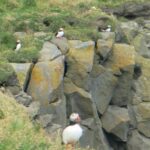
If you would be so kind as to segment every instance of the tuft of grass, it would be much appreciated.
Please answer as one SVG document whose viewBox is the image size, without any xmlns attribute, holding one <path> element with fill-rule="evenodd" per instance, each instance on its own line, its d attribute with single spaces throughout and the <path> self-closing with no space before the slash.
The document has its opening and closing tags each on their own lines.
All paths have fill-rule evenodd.
<svg viewBox="0 0 150 150">
<path fill-rule="evenodd" d="M 13 70 L 12 66 L 11 66 L 6 62 L 0 62 L 0 85 L 6 83 L 9 77 L 13 75 L 14 74 L 14 70 Z"/>
<path fill-rule="evenodd" d="M 4 119 L 5 116 L 4 115 L 3 111 L 0 109 L 0 119 Z"/>
<path fill-rule="evenodd" d="M 35 126 L 30 120 L 28 115 L 27 114 L 27 108 L 17 103 L 13 98 L 6 95 L 0 92 L 0 109 L 3 113 L 5 117 L 2 119 L 0 119 L 0 150 L 65 150 L 65 146 L 61 146 L 61 139 L 60 132 L 57 133 L 55 137 L 48 137 L 44 130 L 40 127 L 35 127 Z M 77 148 L 77 150 L 85 150 L 87 149 L 83 149 Z"/>
</svg>

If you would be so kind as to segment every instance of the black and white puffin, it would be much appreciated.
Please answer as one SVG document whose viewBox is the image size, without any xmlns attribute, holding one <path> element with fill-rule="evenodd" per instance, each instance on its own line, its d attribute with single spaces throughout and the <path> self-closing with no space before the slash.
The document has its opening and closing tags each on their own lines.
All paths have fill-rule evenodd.
<svg viewBox="0 0 150 150">
<path fill-rule="evenodd" d="M 73 150 L 75 147 L 75 145 L 79 140 L 83 133 L 83 130 L 80 125 L 81 120 L 79 114 L 77 113 L 72 113 L 70 116 L 70 125 L 66 127 L 63 131 L 62 136 L 62 140 L 63 142 L 66 146 L 66 150 Z"/>
<path fill-rule="evenodd" d="M 112 29 L 111 25 L 109 25 L 104 29 L 101 30 L 104 32 L 111 32 L 111 27 Z"/>
<path fill-rule="evenodd" d="M 55 34 L 56 38 L 62 38 L 64 35 L 64 29 L 62 28 L 60 28 L 58 32 Z"/>
<path fill-rule="evenodd" d="M 14 47 L 15 52 L 18 52 L 20 50 L 21 46 L 21 41 L 19 40 L 17 40 L 16 43 L 15 49 Z"/>
</svg>

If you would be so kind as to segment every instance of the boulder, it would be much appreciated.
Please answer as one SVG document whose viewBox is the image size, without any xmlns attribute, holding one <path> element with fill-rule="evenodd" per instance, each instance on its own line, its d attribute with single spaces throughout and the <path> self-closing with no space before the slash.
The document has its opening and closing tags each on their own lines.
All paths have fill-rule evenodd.
<svg viewBox="0 0 150 150">
<path fill-rule="evenodd" d="M 39 121 L 40 125 L 44 128 L 48 127 L 51 123 L 52 125 L 52 121 L 54 117 L 52 114 L 43 114 L 45 115 L 40 115 L 39 117 Z"/>
<path fill-rule="evenodd" d="M 150 102 L 150 79 L 149 81 L 150 77 L 150 60 L 148 59 L 146 59 L 142 57 L 138 56 L 137 58 L 136 56 L 136 63 L 139 64 L 140 64 L 141 68 L 141 75 L 136 82 L 137 82 L 138 85 L 139 83 L 138 90 L 136 90 L 136 93 L 139 95 L 140 101 Z"/>
<path fill-rule="evenodd" d="M 17 78 L 19 82 L 20 87 L 24 90 L 27 85 L 25 84 L 27 84 L 27 80 L 29 80 L 29 74 L 33 66 L 32 67 L 32 63 L 10 63 L 10 64 L 14 69 L 17 76 Z"/>
<path fill-rule="evenodd" d="M 123 31 L 124 37 L 127 41 L 129 43 L 133 42 L 132 41 L 139 32 L 139 27 L 137 23 L 133 21 L 129 21 L 127 22 L 122 22 L 121 21 L 120 26 L 122 33 Z"/>
<path fill-rule="evenodd" d="M 115 76 L 110 72 L 105 69 L 105 71 L 103 71 L 104 69 L 103 67 L 102 70 L 97 77 L 92 77 L 94 75 L 91 75 L 91 82 L 90 88 L 93 101 L 96 103 L 97 109 L 100 114 L 103 114 L 106 110 L 111 100 L 114 93 L 115 88 L 117 84 L 117 80 Z"/>
<path fill-rule="evenodd" d="M 120 139 L 123 141 L 127 141 L 127 137 L 129 130 L 129 124 L 130 120 L 128 112 L 129 111 L 125 108 L 118 107 L 116 106 L 112 106 L 110 105 L 107 110 L 104 114 L 101 119 L 102 121 L 102 125 L 105 130 L 109 133 L 111 133 L 115 135 Z"/>
<path fill-rule="evenodd" d="M 114 44 L 113 50 L 113 54 L 110 61 L 109 59 L 106 64 L 106 67 L 110 69 L 114 72 L 116 72 L 121 69 L 126 68 L 128 68 L 130 66 L 134 66 L 135 62 L 135 51 L 134 47 L 126 44 Z M 132 72 L 132 67 L 131 70 Z"/>
<path fill-rule="evenodd" d="M 143 102 L 139 104 L 134 106 L 135 115 L 138 122 L 144 121 L 148 121 L 150 118 L 150 102 Z"/>
<path fill-rule="evenodd" d="M 123 16 L 129 19 L 132 19 L 138 17 L 149 17 L 150 13 L 150 3 L 148 2 L 139 3 L 135 2 L 127 2 L 123 4 L 119 7 L 115 8 L 111 10 L 113 14 L 117 15 L 118 16 Z"/>
<path fill-rule="evenodd" d="M 28 112 L 28 113 L 31 119 L 36 119 L 40 114 L 40 103 L 38 101 L 34 101 L 29 105 Z"/>
<path fill-rule="evenodd" d="M 133 130 L 132 133 L 127 142 L 127 150 L 149 150 L 150 146 L 150 142 L 149 138 L 147 138 L 144 136 L 140 134 L 139 134 L 137 130 Z"/>
<path fill-rule="evenodd" d="M 50 61 L 56 58 L 61 55 L 61 54 L 60 50 L 56 47 L 57 46 L 49 42 L 45 42 L 43 45 L 42 49 L 39 53 L 39 60 L 37 61 Z"/>
<path fill-rule="evenodd" d="M 62 54 L 66 54 L 68 52 L 69 48 L 68 40 L 64 37 L 62 38 L 54 38 L 50 41 L 54 44 L 61 50 Z"/>
<path fill-rule="evenodd" d="M 150 120 L 138 123 L 138 131 L 145 136 L 149 138 L 150 138 L 150 121 L 148 121 Z"/>
<path fill-rule="evenodd" d="M 97 150 L 101 149 L 106 150 L 110 150 L 110 147 L 108 141 L 107 141 L 105 136 L 104 135 L 100 126 L 99 126 L 100 130 L 97 127 L 97 126 L 101 124 L 97 124 L 96 126 L 96 123 L 94 119 L 93 118 L 89 118 L 85 120 L 82 120 L 83 135 L 80 140 L 80 146 L 88 149 L 90 149 L 88 148 Z"/>
<path fill-rule="evenodd" d="M 32 101 L 32 97 L 26 93 L 22 91 L 20 91 L 16 96 L 15 94 L 15 98 L 18 103 L 22 104 L 27 107 L 29 106 Z"/>
<path fill-rule="evenodd" d="M 132 44 L 135 48 L 136 52 L 140 55 L 146 58 L 150 58 L 150 52 L 147 46 L 146 39 L 145 35 L 141 34 L 138 34 L 133 41 Z"/>
<path fill-rule="evenodd" d="M 101 59 L 100 63 L 102 63 L 106 60 L 107 60 L 110 55 L 111 51 L 112 53 L 113 41 L 111 40 L 106 40 L 108 41 L 100 39 L 97 41 L 97 47 L 96 52 L 100 57 L 100 61 Z"/>
<path fill-rule="evenodd" d="M 66 60 L 67 58 L 67 67 L 68 65 L 66 76 L 71 79 L 74 84 L 81 88 L 88 90 L 89 74 L 88 74 L 92 69 L 94 57 L 94 43 L 93 41 L 89 41 L 87 42 L 83 42 L 79 45 L 75 47 L 71 48 L 68 54 Z"/>
<path fill-rule="evenodd" d="M 52 114 L 55 115 L 54 123 L 63 125 L 65 124 L 66 116 L 66 108 L 65 97 L 64 97 L 62 84 L 64 71 L 64 56 L 61 56 L 57 58 L 50 62 L 50 61 L 39 62 L 36 64 L 35 65 L 32 71 L 31 77 L 27 91 L 28 94 L 32 96 L 33 100 L 36 101 L 40 102 L 40 115 L 48 114 Z"/>
</svg>

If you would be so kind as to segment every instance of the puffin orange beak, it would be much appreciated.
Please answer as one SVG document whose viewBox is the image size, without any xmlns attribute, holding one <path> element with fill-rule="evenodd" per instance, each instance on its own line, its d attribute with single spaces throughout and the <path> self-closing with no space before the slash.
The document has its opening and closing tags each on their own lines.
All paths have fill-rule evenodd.
<svg viewBox="0 0 150 150">
<path fill-rule="evenodd" d="M 79 116 L 76 118 L 76 122 L 79 123 L 81 122 L 81 118 Z"/>
</svg>

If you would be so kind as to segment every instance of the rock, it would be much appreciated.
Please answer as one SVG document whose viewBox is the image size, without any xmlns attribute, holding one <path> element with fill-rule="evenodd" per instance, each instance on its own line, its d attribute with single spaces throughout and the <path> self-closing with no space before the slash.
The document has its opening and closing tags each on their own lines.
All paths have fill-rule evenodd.
<svg viewBox="0 0 150 150">
<path fill-rule="evenodd" d="M 132 90 L 133 74 L 133 66 L 128 66 L 130 67 L 123 69 L 125 70 L 121 70 L 121 72 L 122 74 L 118 76 L 118 81 L 112 97 L 111 104 L 119 106 L 127 106 L 129 104 L 133 97 L 132 91 L 131 88 Z"/>
<path fill-rule="evenodd" d="M 85 120 L 82 120 L 83 135 L 80 140 L 80 146 L 88 149 L 90 149 L 88 148 L 97 150 L 101 149 L 106 150 L 110 150 L 110 148 L 108 142 L 105 138 L 103 134 L 104 133 L 100 133 L 97 128 L 96 125 L 97 127 L 95 120 L 93 118 L 89 118 Z"/>
<path fill-rule="evenodd" d="M 136 90 L 136 93 L 139 95 L 140 101 L 150 102 L 150 91 L 149 93 L 150 89 L 150 79 L 149 81 L 150 77 L 150 67 L 149 63 L 150 65 L 150 61 L 149 59 L 145 59 L 145 58 L 138 56 L 140 57 L 136 57 L 136 63 L 139 64 L 140 64 L 142 73 L 141 72 L 141 76 L 138 78 L 137 83 L 138 84 L 139 84 L 138 90 Z"/>
<path fill-rule="evenodd" d="M 99 112 L 99 113 L 103 114 L 106 110 L 111 100 L 114 93 L 115 88 L 117 84 L 117 80 L 116 77 L 113 76 L 113 74 L 105 70 L 105 71 L 99 74 L 100 75 L 91 79 L 91 85 L 90 87 L 93 101 L 96 103 L 97 109 Z"/>
<path fill-rule="evenodd" d="M 90 148 L 94 147 L 95 148 L 98 150 L 99 150 L 100 147 L 105 150 L 109 150 L 109 145 L 105 136 L 102 130 L 100 121 L 98 117 L 96 106 L 92 99 L 90 98 L 92 98 L 91 94 L 84 90 L 85 89 L 80 88 L 73 84 L 70 79 L 66 78 L 65 79 L 64 86 L 64 90 L 66 97 L 67 102 L 66 102 L 67 110 L 67 114 L 68 118 L 69 116 L 72 112 L 78 112 L 80 115 L 84 123 L 83 123 L 86 127 L 83 136 L 84 136 L 81 140 L 81 146 L 86 147 L 87 147 L 87 142 L 86 144 L 87 140 L 89 144 L 88 144 Z M 93 139 L 93 137 L 97 137 Z M 100 143 L 97 145 L 95 144 Z M 92 118 L 94 117 L 95 119 Z"/>
<path fill-rule="evenodd" d="M 138 34 L 135 38 L 132 43 L 132 45 L 134 45 L 136 52 L 140 55 L 146 58 L 150 58 L 150 52 L 147 46 L 146 39 L 146 37 L 144 35 L 140 34 Z"/>
<path fill-rule="evenodd" d="M 15 94 L 15 98 L 18 103 L 22 104 L 27 107 L 29 106 L 32 101 L 32 97 L 26 93 L 22 91 L 20 91 L 16 96 Z"/>
<path fill-rule="evenodd" d="M 105 40 L 106 41 L 111 41 L 113 43 L 115 39 L 115 33 L 113 32 L 102 32 L 101 35 L 101 39 Z"/>
<path fill-rule="evenodd" d="M 39 53 L 39 60 L 37 61 L 50 61 L 56 58 L 61 55 L 61 53 L 59 49 L 53 44 L 49 42 L 45 42 L 43 45 L 43 47 L 41 51 Z"/>
<path fill-rule="evenodd" d="M 34 37 L 38 38 L 40 37 L 44 37 L 48 34 L 44 32 L 35 32 L 34 35 Z"/>
<path fill-rule="evenodd" d="M 47 114 L 43 115 L 40 115 L 39 120 L 39 122 L 43 128 L 45 128 L 49 126 L 51 123 L 52 125 L 52 121 L 54 117 L 52 114 Z"/>
<path fill-rule="evenodd" d="M 129 130 L 129 123 L 130 119 L 128 114 L 128 110 L 127 109 L 115 106 L 112 106 L 110 105 L 107 110 L 104 114 L 101 119 L 102 121 L 102 125 L 105 130 L 109 133 L 111 133 L 115 135 L 123 141 L 127 141 L 127 137 Z"/>
<path fill-rule="evenodd" d="M 40 103 L 37 101 L 33 101 L 30 105 L 28 109 L 29 117 L 30 115 L 31 119 L 35 119 L 39 116 L 40 112 Z"/>
<path fill-rule="evenodd" d="M 138 125 L 138 131 L 147 137 L 150 138 L 150 121 L 143 121 L 145 122 L 140 122 Z"/>
<path fill-rule="evenodd" d="M 150 13 L 150 3 L 148 2 L 139 3 L 135 2 L 137 3 L 133 2 L 127 2 L 125 3 L 119 7 L 117 8 L 115 8 L 110 11 L 114 12 L 112 13 L 118 16 L 123 16 L 129 19 L 135 18 L 138 17 L 149 17 Z"/>
<path fill-rule="evenodd" d="M 106 67 L 109 68 L 111 68 L 113 72 L 117 72 L 116 71 L 121 69 L 131 67 L 129 66 L 134 66 L 135 62 L 135 51 L 134 47 L 126 44 L 114 44 L 113 50 L 113 54 L 111 58 L 111 61 L 107 61 Z M 132 71 L 132 68 L 131 69 Z"/>
<path fill-rule="evenodd" d="M 64 57 L 62 56 L 58 58 L 51 62 L 38 62 L 34 67 L 32 71 L 31 79 L 27 91 L 33 98 L 34 100 L 41 101 L 41 102 L 43 105 L 47 105 L 49 101 L 49 96 L 52 92 L 53 90 L 58 88 L 60 85 L 63 79 L 63 75 L 64 67 L 63 65 Z"/>
<path fill-rule="evenodd" d="M 100 56 L 101 62 L 103 62 L 109 58 L 107 57 L 109 57 L 111 52 L 112 52 L 113 41 L 109 40 L 110 41 L 104 41 L 106 40 L 99 39 L 97 42 L 97 46 L 96 53 Z"/>
<path fill-rule="evenodd" d="M 26 32 L 15 32 L 14 35 L 16 38 L 21 39 L 25 38 L 25 36 L 27 36 Z"/>
<path fill-rule="evenodd" d="M 66 95 L 67 97 L 67 108 L 68 116 L 73 112 L 77 112 L 82 115 L 80 116 L 84 119 L 85 119 L 89 118 L 93 116 L 92 103 L 92 102 L 89 96 L 91 95 L 82 89 L 78 89 L 77 88 L 78 92 L 74 92 Z"/>
<path fill-rule="evenodd" d="M 90 72 L 92 68 L 93 64 L 94 54 L 94 45 L 95 45 L 93 41 L 89 41 L 87 42 L 83 42 L 79 45 L 74 48 L 70 48 L 70 50 L 68 54 L 68 57 L 71 57 L 75 62 L 76 64 L 76 62 L 80 64 L 81 64 L 81 66 L 86 72 Z"/>
<path fill-rule="evenodd" d="M 53 124 L 55 123 L 51 124 L 45 129 L 48 134 L 53 138 L 56 139 L 57 136 L 58 138 L 58 132 L 56 131 L 60 131 L 62 128 L 63 127 L 59 124 Z"/>
<path fill-rule="evenodd" d="M 61 50 L 62 54 L 66 54 L 67 53 L 69 49 L 68 40 L 67 39 L 63 37 L 64 38 L 54 38 L 50 41 L 54 44 Z"/>
<path fill-rule="evenodd" d="M 23 90 L 24 89 L 25 89 L 27 81 L 29 78 L 29 74 L 31 70 L 32 66 L 32 63 L 10 63 L 10 64 L 14 69 L 17 76 L 18 82 L 19 80 L 19 84 Z"/>
<path fill-rule="evenodd" d="M 133 39 L 134 39 L 137 34 L 138 36 L 139 31 L 139 27 L 137 23 L 133 21 L 129 21 L 127 22 L 121 22 L 120 25 L 121 30 L 124 35 L 124 38 L 128 41 L 126 42 L 131 43 Z"/>
<path fill-rule="evenodd" d="M 150 146 L 150 142 L 149 138 L 147 138 L 138 133 L 137 130 L 133 130 L 135 131 L 132 131 L 132 134 L 129 138 L 127 144 L 127 150 L 149 150 Z"/>
<path fill-rule="evenodd" d="M 53 120 L 54 123 L 63 125 L 65 124 L 66 112 L 66 108 L 65 98 L 63 92 L 62 84 L 64 71 L 64 56 L 61 56 L 51 61 L 52 62 L 48 61 L 40 62 L 36 63 L 32 71 L 32 73 L 29 85 L 27 91 L 28 94 L 32 96 L 33 100 L 40 102 L 40 115 L 48 114 L 52 114 L 55 115 L 54 122 Z"/>
<path fill-rule="evenodd" d="M 88 90 L 89 74 L 88 74 L 92 69 L 94 57 L 94 43 L 93 41 L 89 41 L 87 42 L 83 42 L 79 45 L 74 48 L 70 48 L 70 50 L 67 56 L 67 60 L 68 68 L 66 75 L 67 77 L 71 79 L 74 84 L 81 88 Z"/>
<path fill-rule="evenodd" d="M 146 121 L 150 119 L 150 102 L 143 102 L 139 104 L 134 106 L 134 109 L 137 121 L 139 122 L 144 121 Z"/>
<path fill-rule="evenodd" d="M 69 45 L 69 48 L 74 48 L 83 43 L 81 42 L 83 41 L 77 40 L 70 40 L 68 41 Z"/>
</svg>

